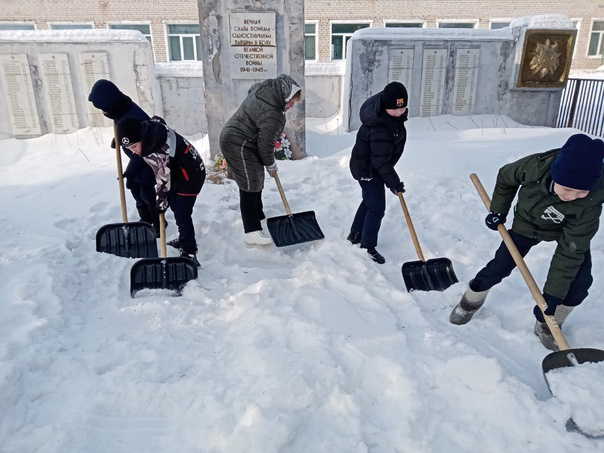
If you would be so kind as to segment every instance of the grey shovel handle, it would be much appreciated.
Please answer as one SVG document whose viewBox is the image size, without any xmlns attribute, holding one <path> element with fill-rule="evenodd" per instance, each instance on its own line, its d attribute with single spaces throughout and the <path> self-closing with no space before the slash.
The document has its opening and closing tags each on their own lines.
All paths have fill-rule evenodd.
<svg viewBox="0 0 604 453">
<path fill-rule="evenodd" d="M 272 177 L 274 178 L 281 197 L 283 203 L 287 214 L 289 216 L 291 216 L 291 211 L 289 205 L 285 196 L 284 191 L 280 182 L 280 180 L 277 173 Z"/>
<path fill-rule="evenodd" d="M 553 316 L 545 315 L 545 311 L 548 307 L 546 302 L 540 290 L 521 255 L 504 225 L 499 223 L 498 230 L 510 253 L 521 273 L 527 285 L 537 304 L 544 314 L 545 320 L 560 350 L 566 350 L 571 349 L 569 345 L 561 331 L 560 327 Z M 491 201 L 481 182 L 476 174 L 472 173 L 470 177 L 484 204 L 489 212 Z"/>
</svg>

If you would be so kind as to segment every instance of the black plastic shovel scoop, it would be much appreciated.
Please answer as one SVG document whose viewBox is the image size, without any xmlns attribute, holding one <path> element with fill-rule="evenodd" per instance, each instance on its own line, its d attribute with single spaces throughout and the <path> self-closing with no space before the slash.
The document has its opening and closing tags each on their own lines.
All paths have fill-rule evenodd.
<svg viewBox="0 0 604 453">
<path fill-rule="evenodd" d="M 321 230 L 317 222 L 314 211 L 310 211 L 292 214 L 278 176 L 276 173 L 274 177 L 276 182 L 280 195 L 286 211 L 288 215 L 269 218 L 267 220 L 267 227 L 275 245 L 278 247 L 288 246 L 316 240 L 324 239 L 324 235 Z"/>
<path fill-rule="evenodd" d="M 160 213 L 160 228 L 161 258 L 152 258 L 142 259 L 138 261 L 132 266 L 130 276 L 131 283 L 130 287 L 131 297 L 135 297 L 136 293 L 142 290 L 149 289 L 165 289 L 173 292 L 178 296 L 187 282 L 198 278 L 198 271 L 196 266 L 191 259 L 184 257 L 167 257 L 165 233 L 165 223 L 164 214 Z"/>
<path fill-rule="evenodd" d="M 119 143 L 115 123 L 114 124 L 114 134 L 116 146 L 116 153 L 121 206 L 123 223 L 108 224 L 101 227 L 96 234 L 96 251 L 101 252 L 108 253 L 122 257 L 135 258 L 154 258 L 158 257 L 156 237 L 156 232 L 152 225 L 144 222 L 128 222 L 127 216 L 122 166 Z"/>
<path fill-rule="evenodd" d="M 439 258 L 431 259 L 426 261 L 423 254 L 407 207 L 402 192 L 397 193 L 411 234 L 414 245 L 420 261 L 405 262 L 402 266 L 402 274 L 408 293 L 415 290 L 428 291 L 434 290 L 443 291 L 458 282 L 450 259 L 446 258 Z"/>
<path fill-rule="evenodd" d="M 580 365 L 586 363 L 596 363 L 604 361 L 604 350 L 585 348 L 571 349 L 554 317 L 544 314 L 545 320 L 560 351 L 551 353 L 545 357 L 542 363 L 543 374 L 549 390 L 553 394 L 547 374 L 552 371 Z M 524 260 L 504 225 L 500 224 L 498 230 L 537 304 L 544 313 L 548 306 Z M 470 177 L 486 207 L 489 211 L 490 203 L 489 197 L 476 174 L 471 174 Z M 604 435 L 593 435 L 581 429 L 572 418 L 567 421 L 566 427 L 570 431 L 575 431 L 591 438 L 603 438 Z M 601 379 L 593 385 L 601 386 Z M 570 381 L 567 385 L 574 385 Z M 602 404 L 598 400 L 595 404 Z"/>
</svg>

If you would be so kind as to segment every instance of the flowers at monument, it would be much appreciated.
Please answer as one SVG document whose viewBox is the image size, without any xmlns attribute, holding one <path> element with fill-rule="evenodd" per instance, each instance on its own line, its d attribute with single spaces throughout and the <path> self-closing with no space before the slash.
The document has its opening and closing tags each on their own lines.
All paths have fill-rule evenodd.
<svg viewBox="0 0 604 453">
<path fill-rule="evenodd" d="M 284 160 L 291 159 L 290 141 L 287 138 L 286 134 L 282 132 L 280 140 L 275 142 L 274 152 L 276 160 Z"/>
</svg>

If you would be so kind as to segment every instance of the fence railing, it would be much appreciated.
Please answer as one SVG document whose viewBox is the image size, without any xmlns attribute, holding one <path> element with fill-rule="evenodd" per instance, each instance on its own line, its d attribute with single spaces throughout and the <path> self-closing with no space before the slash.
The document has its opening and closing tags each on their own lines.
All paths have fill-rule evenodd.
<svg viewBox="0 0 604 453">
<path fill-rule="evenodd" d="M 569 78 L 567 85 L 562 94 L 556 127 L 574 127 L 586 133 L 602 137 L 604 137 L 604 80 L 600 79 L 589 79 Z"/>
</svg>

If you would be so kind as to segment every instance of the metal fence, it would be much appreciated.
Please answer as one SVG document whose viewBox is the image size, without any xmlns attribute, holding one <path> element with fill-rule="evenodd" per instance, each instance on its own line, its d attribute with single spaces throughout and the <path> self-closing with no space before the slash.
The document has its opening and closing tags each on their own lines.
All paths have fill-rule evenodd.
<svg viewBox="0 0 604 453">
<path fill-rule="evenodd" d="M 567 85 L 563 92 L 560 106 L 558 116 L 556 127 L 574 127 L 586 133 L 597 136 L 604 137 L 604 80 L 590 79 L 569 78 Z"/>
</svg>

